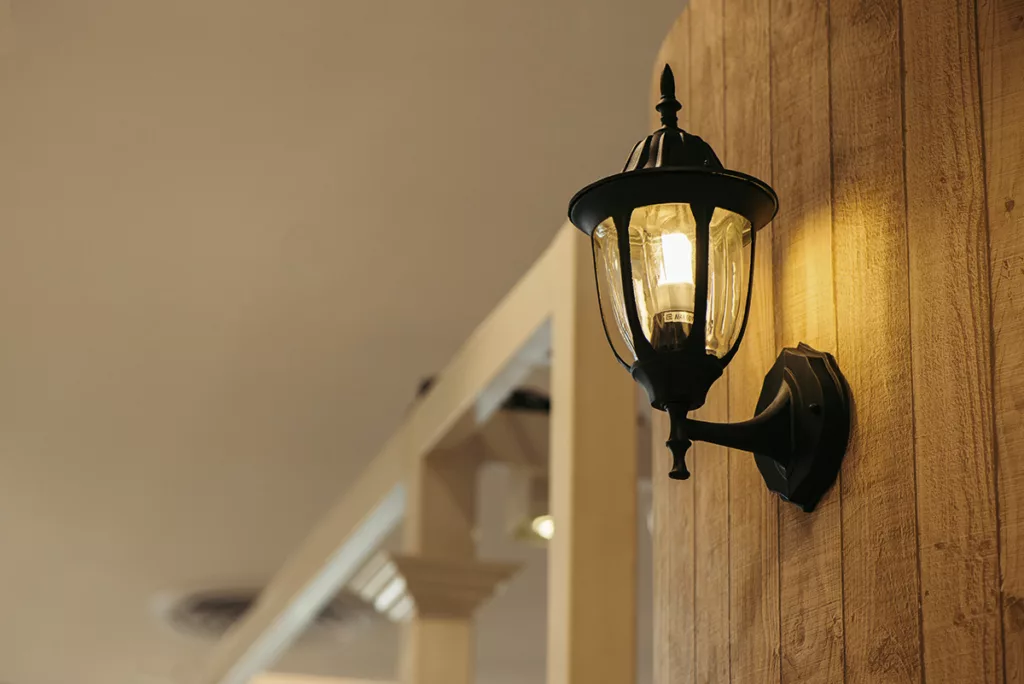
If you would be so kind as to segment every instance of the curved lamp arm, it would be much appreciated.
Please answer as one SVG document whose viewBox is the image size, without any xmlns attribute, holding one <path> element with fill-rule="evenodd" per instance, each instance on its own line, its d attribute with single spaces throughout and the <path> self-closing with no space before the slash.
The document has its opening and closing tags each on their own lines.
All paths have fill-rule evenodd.
<svg viewBox="0 0 1024 684">
<path fill-rule="evenodd" d="M 693 441 L 702 441 L 753 453 L 766 484 L 784 498 L 811 511 L 836 478 L 848 438 L 850 417 L 848 388 L 831 355 L 818 352 L 803 344 L 785 349 L 765 379 L 756 414 L 752 419 L 736 423 L 714 423 L 687 418 L 687 404 L 675 403 L 666 406 L 671 426 L 670 437 L 666 444 L 673 454 L 673 465 L 669 475 L 672 479 L 687 479 L 690 474 L 685 465 L 685 455 Z"/>
<path fill-rule="evenodd" d="M 674 404 L 667 407 L 671 423 L 670 439 L 666 443 L 673 455 L 673 468 L 669 475 L 674 479 L 687 479 L 690 474 L 685 465 L 685 455 L 693 441 L 705 442 L 743 451 L 761 454 L 770 458 L 785 468 L 788 464 L 793 446 L 792 413 L 792 396 L 788 386 L 783 383 L 770 405 L 749 420 L 736 423 L 716 423 L 687 418 L 683 405 Z"/>
</svg>

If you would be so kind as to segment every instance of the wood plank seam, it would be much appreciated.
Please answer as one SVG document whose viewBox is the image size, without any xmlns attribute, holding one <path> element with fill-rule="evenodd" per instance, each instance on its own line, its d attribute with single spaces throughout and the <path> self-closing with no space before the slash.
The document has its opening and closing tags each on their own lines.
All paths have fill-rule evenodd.
<svg viewBox="0 0 1024 684">
<path fill-rule="evenodd" d="M 784 657 L 783 638 L 782 603 L 782 560 L 783 556 L 782 531 L 782 501 L 776 504 L 774 514 L 777 531 L 777 559 L 778 567 L 777 578 L 778 614 L 777 618 L 778 626 L 778 640 L 779 684 L 782 684 L 782 664 Z M 774 137 L 775 122 L 774 118 L 776 93 L 774 85 L 775 81 L 773 53 L 775 48 L 773 39 L 774 33 L 772 4 L 773 0 L 768 0 L 768 46 L 769 96 L 769 113 L 771 137 Z M 774 144 L 769 144 L 769 151 L 771 178 L 774 183 L 775 155 Z M 777 337 L 773 318 L 773 336 Z M 773 294 L 773 308 L 776 301 Z M 771 282 L 774 288 L 774 276 Z M 776 352 L 778 346 L 776 342 Z"/>
<path fill-rule="evenodd" d="M 691 527 L 693 538 L 691 547 L 692 553 L 688 560 L 691 567 L 691 575 L 694 579 L 692 586 L 691 611 L 695 624 L 698 617 L 697 589 L 699 582 L 699 577 L 697 573 L 697 527 L 697 497 L 695 493 L 690 497 L 691 517 L 694 523 Z M 687 79 L 687 98 L 684 106 L 692 117 L 693 89 L 693 73 L 692 55 L 687 58 L 687 68 L 689 72 Z M 695 627 L 691 632 L 693 643 L 691 647 L 691 652 L 694 656 L 693 672 L 695 681 L 697 678 L 698 646 L 697 631 Z M 687 27 L 689 35 L 687 49 L 688 53 L 692 50 L 693 38 L 692 4 L 688 3 L 686 10 L 692 17 Z M 692 482 L 683 486 L 693 486 Z M 696 449 L 691 453 L 696 454 Z"/>
<path fill-rule="evenodd" d="M 830 112 L 828 59 L 828 3 L 824 1 L 790 0 L 772 3 L 773 115 L 774 181 L 785 202 L 773 227 L 773 276 L 777 298 L 775 309 L 777 346 L 794 346 L 801 341 L 829 352 L 835 348 L 834 280 L 832 274 L 832 226 L 830 148 Z M 839 538 L 841 492 L 832 489 L 810 517 L 791 506 L 780 504 L 781 562 L 782 681 L 834 683 L 843 681 L 841 569 Z"/>
<path fill-rule="evenodd" d="M 782 661 L 785 657 L 785 653 L 782 647 L 782 503 L 775 505 L 775 528 L 779 531 L 775 537 L 775 558 L 779 570 L 775 573 L 777 585 L 775 591 L 778 598 L 777 610 L 778 636 L 778 683 L 782 684 Z M 776 49 L 772 37 L 776 34 L 772 25 L 772 0 L 767 0 L 768 6 L 768 125 L 769 135 L 773 138 L 775 134 L 775 61 L 771 56 Z M 771 181 L 775 182 L 775 146 L 772 142 L 768 146 L 769 176 Z M 778 333 L 775 329 L 775 319 L 773 314 L 772 319 L 772 336 L 776 339 L 775 347 L 778 351 Z M 772 304 L 777 306 L 777 299 L 772 292 Z M 774 275 L 770 285 L 774 290 L 775 282 Z"/>
<path fill-rule="evenodd" d="M 921 392 L 914 396 L 917 419 L 918 501 L 924 634 L 934 642 L 923 651 L 931 675 L 958 681 L 1002 681 L 1003 624 L 999 626 L 999 566 L 994 539 L 999 533 L 993 490 L 992 400 L 990 342 L 983 337 L 990 334 L 990 294 L 988 218 L 976 209 L 985 191 L 985 170 L 980 161 L 982 130 L 977 60 L 976 7 L 963 0 L 936 2 L 904 2 L 907 67 L 907 173 L 912 292 L 912 325 L 918 328 L 912 357 Z M 946 370 L 958 362 L 961 371 L 955 375 Z M 935 116 L 935 102 L 942 103 L 941 116 Z"/>
<path fill-rule="evenodd" d="M 902 146 L 903 192 L 906 250 L 906 267 L 908 275 L 906 282 L 906 296 L 909 308 L 913 306 L 913 300 L 911 296 L 910 261 L 911 247 L 909 225 L 909 200 L 907 179 L 908 169 L 907 156 L 906 61 L 903 2 L 907 0 L 900 0 L 898 16 L 898 38 L 900 62 L 901 116 Z M 917 416 L 911 401 L 911 416 L 913 455 L 914 496 L 915 552 L 918 592 L 917 602 L 918 612 L 919 664 L 921 681 L 927 681 L 925 651 L 926 643 L 924 633 L 923 598 L 920 523 L 920 509 L 916 500 L 919 493 L 917 447 Z M 909 379 L 912 398 L 916 392 L 914 375 L 911 371 Z M 908 327 L 908 339 L 911 351 L 913 347 L 913 325 Z"/>
<path fill-rule="evenodd" d="M 832 99 L 833 95 L 833 46 L 832 33 L 831 0 L 827 0 L 825 17 L 826 21 L 826 53 L 827 91 L 829 103 L 829 172 L 830 230 L 831 284 L 835 349 L 827 351 L 837 355 L 839 348 L 839 319 L 838 312 L 837 289 L 835 285 L 836 263 L 835 233 L 836 229 L 836 171 Z M 847 660 L 846 598 L 845 565 L 845 548 L 842 485 L 843 475 L 841 467 L 833 486 L 836 491 L 839 525 L 839 583 L 840 587 L 839 616 L 842 626 L 842 678 L 845 682 L 848 669 Z"/>
<path fill-rule="evenodd" d="M 715 570 L 729 563 L 730 528 L 729 523 L 729 464 L 728 449 L 699 442 L 693 450 L 694 478 L 683 486 L 692 486 L 695 496 L 695 518 L 702 522 L 703 534 L 696 535 L 694 549 L 695 575 L 703 580 L 695 584 L 696 628 L 696 681 L 720 681 L 730 679 L 731 649 L 729 615 L 729 575 Z M 725 159 L 725 95 L 724 0 L 695 0 L 689 9 L 691 15 L 689 49 L 690 53 L 690 106 L 693 129 Z M 728 422 L 728 370 L 710 391 L 707 400 L 696 415 L 712 422 Z"/>
<path fill-rule="evenodd" d="M 1007 665 L 1006 630 L 1004 600 L 1004 573 L 1002 539 L 1003 519 L 999 486 L 1000 447 L 996 429 L 996 411 L 998 379 L 996 374 L 997 344 L 995 321 L 995 301 L 996 279 L 995 269 L 989 267 L 989 298 L 990 352 L 989 363 L 993 409 L 991 413 L 991 442 L 992 446 L 994 506 L 997 525 L 997 532 L 995 538 L 998 587 L 998 620 L 1000 635 L 1003 681 L 1007 682 L 1010 675 Z M 981 165 L 984 173 L 983 192 L 983 204 L 985 209 L 983 221 L 986 232 L 986 254 L 985 262 L 991 264 L 992 254 L 992 228 L 988 210 L 990 206 L 989 187 L 990 183 L 985 130 L 986 112 L 984 92 L 979 95 L 979 114 L 981 125 Z M 979 91 L 983 86 L 985 81 L 983 72 L 980 0 L 974 0 L 975 28 L 975 48 L 978 53 L 976 62 Z M 990 4 L 991 11 L 994 12 L 994 5 Z"/>
<path fill-rule="evenodd" d="M 727 449 L 722 455 L 726 460 L 726 490 L 725 494 L 726 508 L 726 531 L 725 546 L 727 575 L 726 588 L 726 623 L 725 627 L 726 641 L 726 658 L 728 681 L 732 683 L 732 641 L 730 637 L 732 626 L 732 583 L 730 579 L 732 563 L 732 508 L 731 504 L 732 460 Z M 723 28 L 721 41 L 722 97 L 723 104 L 722 111 L 722 159 L 728 159 L 728 109 L 726 105 L 728 84 L 727 69 L 727 55 L 726 4 L 724 0 L 720 4 L 721 13 L 720 20 Z M 724 402 L 726 422 L 736 422 L 731 413 L 728 368 L 725 375 L 718 381 L 724 384 L 725 391 Z M 748 296 L 753 283 L 752 279 L 748 284 Z"/>
<path fill-rule="evenodd" d="M 726 517 L 727 521 L 726 552 L 726 562 L 730 577 L 726 583 L 727 595 L 727 617 L 726 634 L 731 636 L 734 617 L 732 610 L 732 583 L 731 579 L 732 557 L 732 531 L 733 527 L 732 504 L 732 459 L 728 450 L 724 455 L 726 459 L 726 500 L 727 504 Z M 728 32 L 723 28 L 728 26 L 726 12 L 726 2 L 722 1 L 721 6 L 721 22 L 723 29 L 721 42 L 723 98 L 722 124 L 723 126 L 722 159 L 728 160 L 730 147 L 728 143 L 728 85 L 729 81 L 727 68 L 728 42 Z M 734 423 L 737 418 L 732 412 L 732 397 L 729 389 L 731 373 L 727 370 L 726 375 L 719 381 L 725 383 L 726 392 L 725 403 L 727 420 Z M 726 648 L 728 681 L 733 681 L 733 672 L 732 639 L 728 638 Z M 753 285 L 752 278 L 748 285 L 748 299 Z"/>
</svg>

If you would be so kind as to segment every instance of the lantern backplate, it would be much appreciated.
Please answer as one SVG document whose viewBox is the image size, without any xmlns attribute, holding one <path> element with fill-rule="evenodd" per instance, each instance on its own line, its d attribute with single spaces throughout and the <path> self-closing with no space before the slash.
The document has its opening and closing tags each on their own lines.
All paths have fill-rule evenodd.
<svg viewBox="0 0 1024 684">
<path fill-rule="evenodd" d="M 759 415 L 787 388 L 790 395 L 788 406 L 791 440 L 786 454 L 755 453 L 755 460 L 768 488 L 778 493 L 783 499 L 800 506 L 808 513 L 812 510 L 836 480 L 848 440 L 850 427 L 850 403 L 848 387 L 832 355 L 820 352 L 802 343 L 798 347 L 785 349 L 766 376 L 756 409 Z"/>
<path fill-rule="evenodd" d="M 622 172 L 597 181 L 580 190 L 570 201 L 569 216 L 572 223 L 589 236 L 601 222 L 612 216 L 628 213 L 639 207 L 673 203 L 698 204 L 722 208 L 743 216 L 749 220 L 753 230 L 758 230 L 771 221 L 778 209 L 778 198 L 771 187 L 757 178 L 735 171 L 702 167 L 658 167 Z"/>
</svg>

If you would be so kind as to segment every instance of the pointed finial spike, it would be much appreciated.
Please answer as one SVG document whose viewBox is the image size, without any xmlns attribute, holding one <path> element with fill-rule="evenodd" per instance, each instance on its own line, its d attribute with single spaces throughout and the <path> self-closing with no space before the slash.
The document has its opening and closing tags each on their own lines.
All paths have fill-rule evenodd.
<svg viewBox="0 0 1024 684">
<path fill-rule="evenodd" d="M 678 128 L 677 112 L 682 108 L 675 96 L 675 87 L 674 76 L 670 66 L 666 63 L 662 73 L 660 83 L 661 95 L 661 99 L 656 108 L 661 115 L 661 122 L 664 127 L 669 128 Z"/>
<path fill-rule="evenodd" d="M 675 98 L 675 88 L 674 75 L 670 65 L 666 63 L 661 76 L 660 87 L 662 99 Z"/>
</svg>

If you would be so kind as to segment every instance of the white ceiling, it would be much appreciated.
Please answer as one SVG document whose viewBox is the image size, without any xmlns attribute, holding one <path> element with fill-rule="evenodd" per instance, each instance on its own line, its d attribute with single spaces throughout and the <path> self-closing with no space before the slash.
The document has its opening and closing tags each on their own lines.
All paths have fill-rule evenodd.
<svg viewBox="0 0 1024 684">
<path fill-rule="evenodd" d="M 633 141 L 645 134 L 651 61 L 682 0 L 521 0 L 501 3 L 481 0 L 0 0 L 0 555 L 0 681 L 10 684 L 166 684 L 189 672 L 209 645 L 174 635 L 152 618 L 151 601 L 161 590 L 263 583 L 400 421 L 420 378 L 437 370 L 553 237 L 573 190 L 620 167 Z M 330 667 L 343 670 L 349 654 L 331 653 Z"/>
</svg>

